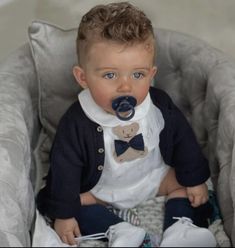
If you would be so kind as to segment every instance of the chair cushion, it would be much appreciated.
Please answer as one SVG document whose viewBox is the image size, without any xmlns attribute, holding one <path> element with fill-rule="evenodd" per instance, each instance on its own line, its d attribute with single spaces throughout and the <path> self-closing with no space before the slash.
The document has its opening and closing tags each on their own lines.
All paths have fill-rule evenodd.
<svg viewBox="0 0 235 248">
<path fill-rule="evenodd" d="M 77 98 L 77 94 L 81 89 L 76 82 L 73 76 L 72 71 L 73 66 L 77 64 L 76 47 L 76 29 L 64 30 L 59 27 L 53 25 L 42 21 L 33 21 L 28 30 L 29 40 L 32 54 L 35 64 L 38 83 L 39 101 L 39 115 L 40 121 L 43 127 L 34 154 L 34 158 L 36 162 L 35 183 L 34 190 L 36 194 L 43 186 L 45 182 L 44 179 L 48 172 L 49 164 L 49 154 L 58 123 L 63 114 L 66 110 Z"/>
<path fill-rule="evenodd" d="M 62 115 L 72 102 L 74 102 L 77 98 L 77 94 L 81 89 L 76 82 L 73 76 L 72 71 L 73 66 L 77 64 L 76 47 L 76 39 L 77 29 L 65 30 L 51 24 L 39 21 L 34 21 L 29 28 L 28 32 L 31 48 L 35 63 L 39 87 L 39 114 L 41 122 L 47 135 L 49 135 L 50 139 L 53 139 L 58 122 Z"/>
</svg>

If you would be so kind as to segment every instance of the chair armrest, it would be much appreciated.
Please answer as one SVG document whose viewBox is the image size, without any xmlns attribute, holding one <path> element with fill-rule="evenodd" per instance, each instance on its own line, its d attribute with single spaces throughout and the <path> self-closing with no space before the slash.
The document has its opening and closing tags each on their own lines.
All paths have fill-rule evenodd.
<svg viewBox="0 0 235 248">
<path fill-rule="evenodd" d="M 35 209 L 33 188 L 30 177 L 31 169 L 33 165 L 33 160 L 32 151 L 35 147 L 40 127 L 38 119 L 38 96 L 36 75 L 32 58 L 29 46 L 26 44 L 14 52 L 5 60 L 1 62 L 0 67 L 0 160 L 0 229 L 0 235 L 1 245 L 6 247 L 13 246 L 30 246 L 30 237 L 29 233 L 34 215 Z"/>
<path fill-rule="evenodd" d="M 232 240 L 234 246 L 235 244 L 235 216 L 234 212 L 235 206 L 235 148 L 234 150 L 235 139 L 235 63 L 231 57 L 199 39 L 176 31 L 157 30 L 158 44 L 158 57 L 157 61 L 158 71 L 155 84 L 168 92 L 189 121 L 195 133 L 202 150 L 208 158 L 211 172 L 211 179 L 216 191 L 224 223 L 223 224 L 228 235 Z"/>
<path fill-rule="evenodd" d="M 207 127 L 208 131 L 209 157 L 211 171 L 211 175 L 217 194 L 219 204 L 223 219 L 224 228 L 231 239 L 234 246 L 235 243 L 235 216 L 234 212 L 235 200 L 235 146 L 234 148 L 235 140 L 235 62 L 231 60 L 226 59 L 221 59 L 213 69 L 208 80 L 206 101 L 205 104 L 205 111 Z"/>
</svg>

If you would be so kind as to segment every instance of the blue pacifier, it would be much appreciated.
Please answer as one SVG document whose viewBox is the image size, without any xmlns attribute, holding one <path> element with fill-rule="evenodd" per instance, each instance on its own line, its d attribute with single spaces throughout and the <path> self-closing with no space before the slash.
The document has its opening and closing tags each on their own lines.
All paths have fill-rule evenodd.
<svg viewBox="0 0 235 248">
<path fill-rule="evenodd" d="M 122 96 L 115 98 L 112 102 L 112 107 L 115 112 L 117 117 L 121 120 L 125 121 L 129 120 L 134 116 L 135 112 L 134 106 L 135 107 L 137 103 L 137 101 L 134 97 L 130 96 Z"/>
</svg>

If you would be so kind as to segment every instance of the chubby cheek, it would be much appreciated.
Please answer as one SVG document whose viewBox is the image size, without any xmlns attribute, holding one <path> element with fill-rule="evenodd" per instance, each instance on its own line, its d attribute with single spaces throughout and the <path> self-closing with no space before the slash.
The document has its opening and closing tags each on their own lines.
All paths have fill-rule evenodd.
<svg viewBox="0 0 235 248">
<path fill-rule="evenodd" d="M 144 100 L 146 97 L 149 91 L 149 85 L 145 85 L 147 86 L 143 87 L 137 91 L 135 95 L 137 99 L 137 105 L 141 104 Z"/>
<path fill-rule="evenodd" d="M 99 106 L 106 111 L 110 112 L 112 111 L 111 104 L 111 94 L 106 91 L 98 90 L 99 89 L 92 91 L 91 92 L 92 96 L 97 105 Z"/>
</svg>

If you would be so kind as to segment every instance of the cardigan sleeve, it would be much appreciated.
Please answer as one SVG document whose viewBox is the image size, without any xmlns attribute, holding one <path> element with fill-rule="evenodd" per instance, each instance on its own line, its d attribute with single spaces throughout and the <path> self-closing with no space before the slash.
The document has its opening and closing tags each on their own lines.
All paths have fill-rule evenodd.
<svg viewBox="0 0 235 248">
<path fill-rule="evenodd" d="M 207 159 L 204 156 L 198 143 L 194 133 L 191 127 L 185 117 L 175 105 L 173 108 L 173 114 L 174 124 L 173 131 L 174 129 L 173 135 L 174 139 L 173 146 L 173 152 L 172 163 L 175 168 L 177 178 L 178 182 L 184 186 L 189 186 L 187 187 L 198 185 L 203 183 L 209 178 L 210 174 L 208 163 Z"/>
<path fill-rule="evenodd" d="M 196 137 L 193 130 L 187 120 L 183 114 L 179 109 L 173 102 L 166 92 L 158 89 L 151 89 L 150 93 L 151 93 L 153 102 L 159 107 L 162 112 L 165 123 L 164 128 L 160 134 L 160 148 L 163 159 L 170 166 L 174 167 L 176 174 L 177 179 L 180 184 L 186 187 L 195 186 L 203 183 L 210 177 L 210 172 L 207 160 L 203 154 L 200 146 L 197 141 Z"/>
<path fill-rule="evenodd" d="M 82 160 L 81 152 L 79 147 L 76 124 L 71 113 L 67 112 L 62 118 L 57 128 L 57 130 L 50 154 L 50 168 L 45 187 L 39 193 L 37 199 L 38 207 L 39 211 L 53 219 L 57 218 L 61 218 L 61 219 L 74 217 L 81 205 L 80 200 L 80 189 L 82 168 L 84 163 Z"/>
</svg>

